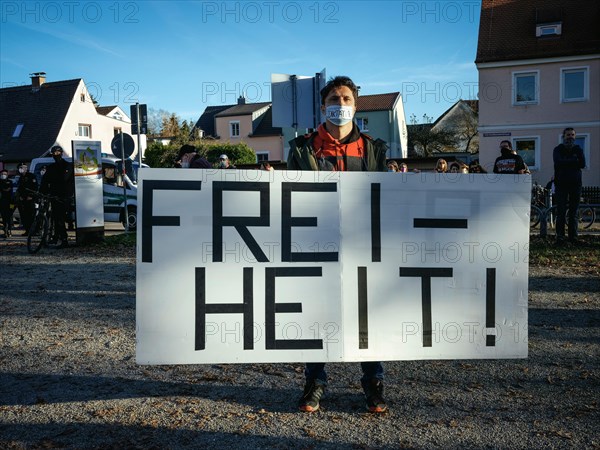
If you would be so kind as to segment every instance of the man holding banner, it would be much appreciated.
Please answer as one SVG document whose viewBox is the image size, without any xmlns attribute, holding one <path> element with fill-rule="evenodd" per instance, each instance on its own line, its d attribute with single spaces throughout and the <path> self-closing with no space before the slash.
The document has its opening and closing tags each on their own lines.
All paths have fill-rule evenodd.
<svg viewBox="0 0 600 450">
<path fill-rule="evenodd" d="M 358 126 L 353 122 L 358 96 L 358 88 L 350 78 L 343 76 L 337 76 L 329 81 L 321 91 L 321 110 L 327 119 L 314 133 L 301 136 L 291 141 L 288 162 L 288 169 L 299 170 L 341 171 L 386 171 L 386 155 L 387 147 L 384 141 L 379 139 L 375 140 L 359 131 Z M 383 377 L 384 371 L 381 362 L 361 362 L 363 374 L 361 382 L 366 398 L 368 411 L 376 413 L 384 412 L 387 408 L 383 396 Z M 299 410 L 307 412 L 313 412 L 319 409 L 321 398 L 327 385 L 327 375 L 325 371 L 325 363 L 307 363 L 305 369 L 306 382 L 303 394 L 299 401 Z"/>
</svg>

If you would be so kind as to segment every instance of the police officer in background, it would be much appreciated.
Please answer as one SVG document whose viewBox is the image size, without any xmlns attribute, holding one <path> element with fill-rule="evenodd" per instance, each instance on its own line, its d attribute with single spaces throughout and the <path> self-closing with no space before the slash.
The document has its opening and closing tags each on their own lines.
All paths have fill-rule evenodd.
<svg viewBox="0 0 600 450">
<path fill-rule="evenodd" d="M 55 162 L 48 166 L 47 170 L 42 180 L 41 192 L 52 195 L 55 198 L 51 200 L 52 216 L 56 234 L 51 239 L 50 243 L 57 243 L 59 239 L 61 241 L 60 248 L 68 246 L 68 237 L 65 225 L 65 215 L 72 198 L 74 189 L 74 176 L 72 164 L 63 159 L 63 149 L 59 146 L 53 146 L 50 152 Z"/>
<path fill-rule="evenodd" d="M 20 219 L 24 229 L 23 235 L 27 236 L 35 215 L 35 205 L 34 194 L 38 189 L 37 177 L 32 173 L 28 171 L 28 167 L 26 163 L 20 163 L 18 169 L 20 175 L 17 187 L 16 198 L 16 203 L 19 209 Z"/>
<path fill-rule="evenodd" d="M 4 169 L 0 171 L 0 214 L 2 219 L 4 232 L 3 237 L 6 238 L 10 237 L 12 233 L 12 211 L 11 207 L 12 193 L 13 186 L 12 182 L 8 177 L 8 171 Z"/>
</svg>

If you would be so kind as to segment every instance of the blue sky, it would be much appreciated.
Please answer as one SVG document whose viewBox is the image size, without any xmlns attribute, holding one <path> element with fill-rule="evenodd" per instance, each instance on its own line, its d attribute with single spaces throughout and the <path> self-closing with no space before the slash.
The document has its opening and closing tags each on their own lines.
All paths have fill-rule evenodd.
<svg viewBox="0 0 600 450">
<path fill-rule="evenodd" d="M 249 102 L 270 101 L 270 78 L 272 73 L 311 75 L 325 68 L 327 76 L 348 75 L 361 87 L 361 95 L 402 91 L 407 122 L 414 113 L 421 122 L 424 114 L 435 119 L 457 100 L 477 98 L 477 72 L 474 62 L 476 52 L 480 1 L 266 1 L 234 2 L 210 1 L 116 1 L 38 2 L 2 1 L 0 23 L 0 85 L 5 87 L 30 83 L 29 73 L 41 71 L 47 72 L 47 81 L 82 78 L 101 105 L 119 104 L 127 113 L 132 102 L 146 103 L 149 107 L 177 113 L 182 119 L 197 119 L 208 105 L 233 104 L 243 91 Z"/>
</svg>

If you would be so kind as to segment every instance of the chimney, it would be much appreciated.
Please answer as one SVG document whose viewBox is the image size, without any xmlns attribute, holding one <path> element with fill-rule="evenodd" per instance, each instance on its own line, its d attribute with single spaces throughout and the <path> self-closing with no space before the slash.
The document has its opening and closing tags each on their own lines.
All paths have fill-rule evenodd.
<svg viewBox="0 0 600 450">
<path fill-rule="evenodd" d="M 37 92 L 45 82 L 46 78 L 46 73 L 44 72 L 38 72 L 30 74 L 30 77 L 32 81 L 32 90 L 33 92 Z"/>
<path fill-rule="evenodd" d="M 238 99 L 237 103 L 238 105 L 242 105 L 246 104 L 246 101 L 244 96 L 242 94 Z"/>
</svg>

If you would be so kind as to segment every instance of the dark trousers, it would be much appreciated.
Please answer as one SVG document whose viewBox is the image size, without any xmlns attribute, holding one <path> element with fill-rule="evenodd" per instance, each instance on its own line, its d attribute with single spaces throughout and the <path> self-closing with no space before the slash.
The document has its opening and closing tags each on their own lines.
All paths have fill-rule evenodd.
<svg viewBox="0 0 600 450">
<path fill-rule="evenodd" d="M 54 200 L 51 205 L 52 207 L 52 216 L 54 227 L 55 233 L 55 237 L 65 242 L 67 241 L 68 237 L 65 225 L 65 216 L 67 208 L 67 204 L 62 200 Z"/>
<path fill-rule="evenodd" d="M 363 373 L 362 381 L 365 382 L 374 378 L 381 380 L 384 378 L 384 370 L 381 362 L 361 362 L 361 366 Z M 318 380 L 326 384 L 327 382 L 327 375 L 325 371 L 325 363 L 307 363 L 305 367 L 305 375 L 307 380 Z"/>
<path fill-rule="evenodd" d="M 582 190 L 581 185 L 556 185 L 555 200 L 557 205 L 556 234 L 557 239 L 565 239 L 565 221 L 567 222 L 568 230 L 568 236 L 569 240 L 577 238 L 578 216 L 578 209 Z M 566 219 L 567 207 L 568 209 L 568 216 Z"/>
<path fill-rule="evenodd" d="M 10 209 L 10 204 L 9 202 L 5 203 L 4 202 L 0 204 L 0 214 L 2 218 L 4 232 L 12 230 L 12 223 L 13 219 L 12 218 L 13 212 L 11 208 Z"/>
<path fill-rule="evenodd" d="M 25 231 L 29 231 L 35 215 L 35 201 L 31 200 L 20 201 L 19 207 L 19 211 L 21 223 Z"/>
</svg>

